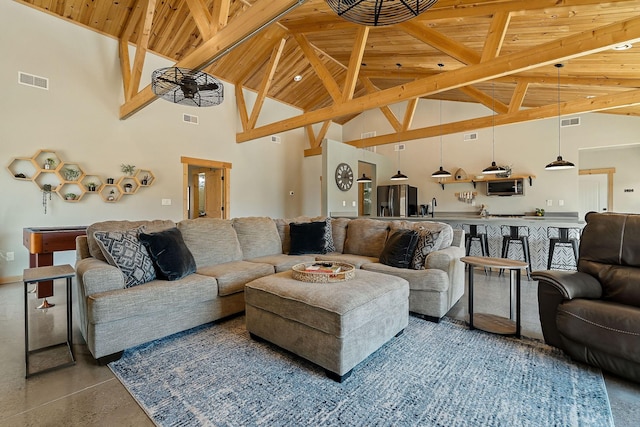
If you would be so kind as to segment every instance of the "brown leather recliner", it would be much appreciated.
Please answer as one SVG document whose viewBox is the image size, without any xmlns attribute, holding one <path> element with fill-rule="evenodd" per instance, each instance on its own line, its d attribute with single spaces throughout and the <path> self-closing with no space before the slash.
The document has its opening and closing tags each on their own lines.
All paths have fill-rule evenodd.
<svg viewBox="0 0 640 427">
<path fill-rule="evenodd" d="M 633 381 L 640 382 L 640 214 L 596 213 L 590 212 L 585 217 L 587 223 L 582 232 L 577 272 L 559 271 L 537 271 L 532 273 L 532 278 L 539 281 L 538 288 L 539 313 L 545 342 L 566 352 L 572 359 L 593 365 Z"/>
</svg>

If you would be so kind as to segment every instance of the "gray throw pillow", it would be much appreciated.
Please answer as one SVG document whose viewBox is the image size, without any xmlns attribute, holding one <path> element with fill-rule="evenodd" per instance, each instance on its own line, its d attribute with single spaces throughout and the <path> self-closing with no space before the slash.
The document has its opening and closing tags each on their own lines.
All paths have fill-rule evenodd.
<svg viewBox="0 0 640 427">
<path fill-rule="evenodd" d="M 117 267 L 121 270 L 125 278 L 125 285 L 127 288 L 148 282 L 156 278 L 155 268 L 147 250 L 137 237 L 143 228 L 141 227 L 132 230 L 112 231 L 95 231 L 94 236 L 103 254 L 110 265 Z"/>
</svg>

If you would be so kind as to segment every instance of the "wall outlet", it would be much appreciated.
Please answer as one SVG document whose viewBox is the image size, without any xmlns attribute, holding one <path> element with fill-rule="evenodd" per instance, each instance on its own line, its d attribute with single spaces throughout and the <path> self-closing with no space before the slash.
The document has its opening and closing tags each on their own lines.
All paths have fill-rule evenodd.
<svg viewBox="0 0 640 427">
<path fill-rule="evenodd" d="M 564 201 L 563 199 L 559 199 L 558 204 L 560 206 L 564 206 Z"/>
<path fill-rule="evenodd" d="M 9 261 L 14 261 L 15 259 L 15 257 L 14 252 L 6 252 L 6 260 Z"/>
<path fill-rule="evenodd" d="M 342 206 L 345 207 L 346 207 L 346 201 L 343 200 L 342 202 Z"/>
<path fill-rule="evenodd" d="M 549 207 L 553 205 L 552 203 L 552 199 L 547 199 L 546 201 L 546 205 Z"/>
<path fill-rule="evenodd" d="M 172 200 L 170 199 L 162 199 L 161 205 L 162 204 L 164 206 L 168 206 L 172 204 Z"/>
<path fill-rule="evenodd" d="M 356 201 L 352 201 L 352 207 L 356 207 Z"/>
</svg>

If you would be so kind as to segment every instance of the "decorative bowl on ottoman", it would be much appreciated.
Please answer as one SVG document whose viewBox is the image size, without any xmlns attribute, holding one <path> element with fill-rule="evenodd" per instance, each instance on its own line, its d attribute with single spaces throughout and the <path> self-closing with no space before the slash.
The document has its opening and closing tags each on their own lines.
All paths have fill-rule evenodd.
<svg viewBox="0 0 640 427">
<path fill-rule="evenodd" d="M 296 264 L 292 268 L 292 277 L 296 280 L 313 283 L 329 283 L 350 280 L 355 277 L 355 266 L 347 263 L 327 261 L 313 262 Z"/>
</svg>

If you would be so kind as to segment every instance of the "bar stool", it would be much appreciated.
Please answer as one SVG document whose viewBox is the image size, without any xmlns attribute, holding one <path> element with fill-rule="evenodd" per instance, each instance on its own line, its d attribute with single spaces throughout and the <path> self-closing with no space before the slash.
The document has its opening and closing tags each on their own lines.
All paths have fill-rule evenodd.
<svg viewBox="0 0 640 427">
<path fill-rule="evenodd" d="M 466 256 L 470 255 L 471 246 L 474 241 L 480 242 L 480 250 L 483 257 L 488 257 L 490 256 L 489 252 L 487 235 L 486 230 L 486 225 L 467 224 L 463 224 L 463 228 L 465 231 L 465 238 Z M 487 267 L 484 267 L 485 273 L 487 275 Z"/>
<path fill-rule="evenodd" d="M 563 264 L 559 263 L 555 265 L 568 266 L 572 268 L 559 268 L 564 269 L 573 270 L 577 269 L 578 257 L 578 237 L 572 237 L 580 235 L 580 228 L 576 228 L 568 227 L 570 228 L 556 227 L 547 227 L 547 235 L 549 239 L 549 252 L 547 269 L 551 270 L 552 263 L 556 245 L 565 246 L 571 246 L 574 255 L 575 267 L 568 264 Z"/>
<path fill-rule="evenodd" d="M 528 238 L 529 234 L 529 227 L 525 226 L 513 226 L 501 225 L 501 233 L 503 237 L 502 250 L 502 258 L 509 258 L 509 248 L 511 243 L 521 243 L 524 261 L 528 264 L 527 275 L 528 280 L 531 280 L 530 272 L 532 268 L 531 263 Z M 503 270 L 501 269 L 499 273 L 501 275 Z"/>
</svg>

